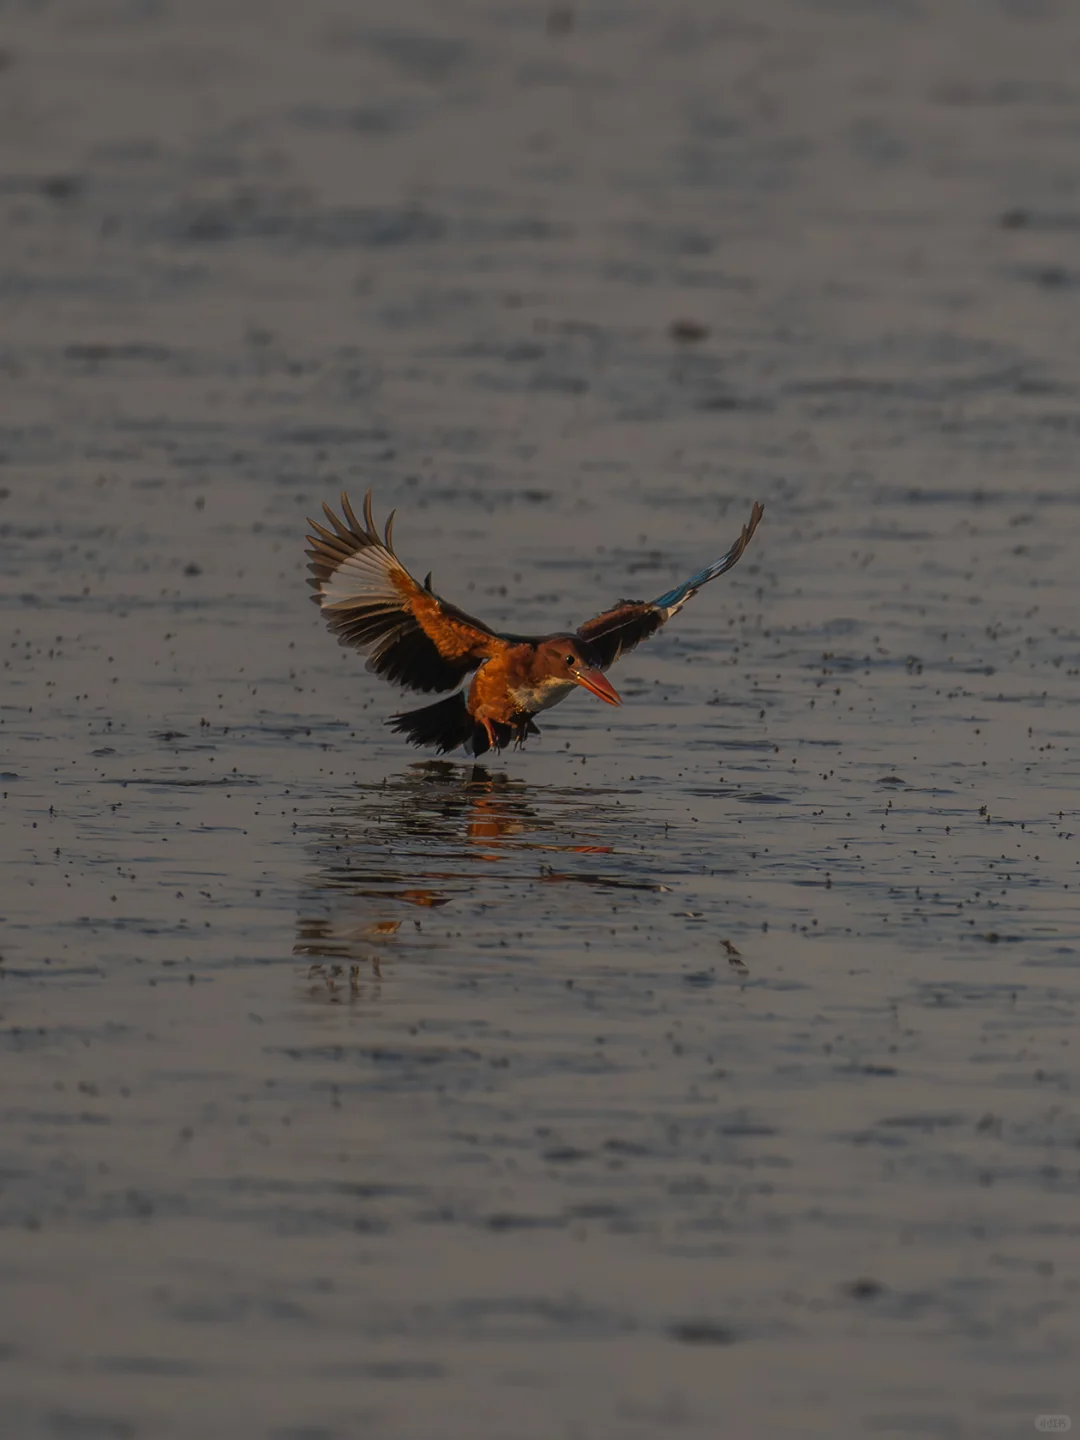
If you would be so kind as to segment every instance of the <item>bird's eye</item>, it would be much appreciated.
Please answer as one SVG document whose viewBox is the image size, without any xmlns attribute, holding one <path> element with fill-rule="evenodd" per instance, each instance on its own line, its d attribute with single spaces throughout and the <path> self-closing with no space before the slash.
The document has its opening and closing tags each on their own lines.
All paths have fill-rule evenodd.
<svg viewBox="0 0 1080 1440">
<path fill-rule="evenodd" d="M 565 662 L 570 668 L 577 664 L 576 659 L 573 655 L 566 655 L 565 658 Z"/>
</svg>

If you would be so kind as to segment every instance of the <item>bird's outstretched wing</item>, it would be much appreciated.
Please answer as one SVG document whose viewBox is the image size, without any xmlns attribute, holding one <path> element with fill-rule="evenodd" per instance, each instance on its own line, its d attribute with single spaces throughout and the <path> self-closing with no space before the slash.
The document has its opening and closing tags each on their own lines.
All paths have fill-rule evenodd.
<svg viewBox="0 0 1080 1440">
<path fill-rule="evenodd" d="M 392 547 L 393 513 L 389 518 L 382 538 L 374 528 L 370 489 L 365 497 L 363 526 L 357 519 L 344 492 L 340 500 L 344 521 L 327 505 L 322 506 L 332 529 L 310 521 L 309 582 L 328 624 L 342 645 L 354 647 L 368 656 L 368 669 L 394 683 L 421 692 L 451 690 L 489 654 L 494 634 L 487 626 L 437 596 L 430 587 L 430 575 L 423 586 L 400 563 Z"/>
<path fill-rule="evenodd" d="M 705 584 L 733 567 L 741 557 L 762 518 L 764 506 L 755 502 L 749 522 L 743 528 L 740 536 L 724 555 L 677 587 L 649 602 L 623 600 L 609 610 L 585 622 L 577 633 L 589 646 L 600 668 L 607 669 L 622 655 L 650 636 L 671 618 Z"/>
</svg>

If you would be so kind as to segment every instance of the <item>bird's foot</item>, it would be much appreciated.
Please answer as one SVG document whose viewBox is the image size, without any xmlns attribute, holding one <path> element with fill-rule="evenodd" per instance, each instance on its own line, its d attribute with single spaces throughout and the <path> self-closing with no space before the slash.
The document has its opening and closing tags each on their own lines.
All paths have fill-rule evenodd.
<svg viewBox="0 0 1080 1440">
<path fill-rule="evenodd" d="M 514 747 L 518 750 L 523 749 L 527 740 L 530 736 L 539 735 L 540 731 L 529 715 L 525 713 L 514 722 Z"/>
</svg>

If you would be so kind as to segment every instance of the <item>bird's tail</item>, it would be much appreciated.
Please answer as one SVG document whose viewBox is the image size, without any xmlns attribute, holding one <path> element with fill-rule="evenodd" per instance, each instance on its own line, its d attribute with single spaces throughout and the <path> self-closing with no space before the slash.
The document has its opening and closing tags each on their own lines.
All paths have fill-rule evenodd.
<svg viewBox="0 0 1080 1440">
<path fill-rule="evenodd" d="M 391 717 L 386 723 L 396 732 L 404 734 L 413 745 L 435 747 L 439 753 L 446 753 L 464 745 L 472 739 L 476 728 L 487 739 L 482 726 L 478 726 L 467 710 L 465 693 L 461 691 L 430 705 Z"/>
<path fill-rule="evenodd" d="M 404 734 L 415 746 L 432 746 L 441 754 L 464 746 L 475 756 L 480 756 L 492 748 L 487 731 L 467 710 L 465 692 L 461 691 L 430 705 L 391 717 L 386 723 L 397 733 Z M 540 733 L 529 717 L 523 716 L 514 725 L 494 722 L 496 749 L 500 750 L 513 742 L 522 743 L 528 735 Z"/>
</svg>

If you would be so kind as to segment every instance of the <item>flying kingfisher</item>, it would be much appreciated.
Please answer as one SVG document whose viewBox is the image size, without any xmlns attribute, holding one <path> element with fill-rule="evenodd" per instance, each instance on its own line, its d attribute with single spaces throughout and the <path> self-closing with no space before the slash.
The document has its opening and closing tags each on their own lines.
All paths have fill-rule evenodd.
<svg viewBox="0 0 1080 1440">
<path fill-rule="evenodd" d="M 430 573 L 422 585 L 403 567 L 392 546 L 393 512 L 381 538 L 373 523 L 371 490 L 364 499 L 364 524 L 359 523 L 344 492 L 340 498 L 344 521 L 326 504 L 323 508 L 331 529 L 310 520 L 309 586 L 338 642 L 367 654 L 369 669 L 393 683 L 420 692 L 450 691 L 475 671 L 470 687 L 435 703 L 391 717 L 387 723 L 417 746 L 431 746 L 443 754 L 463 746 L 476 757 L 540 733 L 533 717 L 561 701 L 579 685 L 612 706 L 622 702 L 603 672 L 625 653 L 663 626 L 703 585 L 736 565 L 762 518 L 764 505 L 755 502 L 748 522 L 728 552 L 677 587 L 648 602 L 624 600 L 581 625 L 576 632 L 531 637 L 499 633 L 435 594 Z"/>
</svg>

